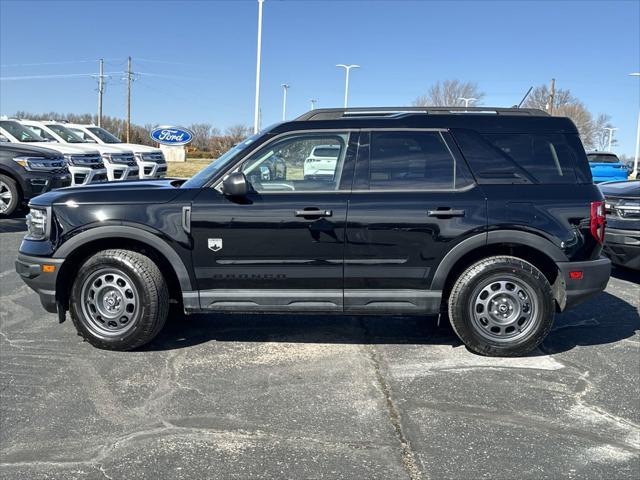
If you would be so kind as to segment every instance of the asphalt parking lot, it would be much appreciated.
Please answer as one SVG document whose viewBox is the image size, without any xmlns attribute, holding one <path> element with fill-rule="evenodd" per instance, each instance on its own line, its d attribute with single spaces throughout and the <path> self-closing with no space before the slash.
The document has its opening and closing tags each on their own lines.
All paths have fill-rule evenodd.
<svg viewBox="0 0 640 480">
<path fill-rule="evenodd" d="M 435 319 L 365 317 L 200 315 L 172 318 L 158 340 L 142 351 L 125 353 L 96 350 L 77 336 L 70 320 L 61 325 L 41 308 L 37 297 L 16 275 L 12 266 L 24 230 L 22 217 L 0 222 L 0 477 L 25 479 L 64 478 L 283 478 L 544 479 L 567 478 L 640 479 L 640 284 L 633 272 L 616 270 L 605 293 L 572 311 L 556 316 L 556 326 L 540 350 L 528 357 L 512 359 L 485 358 L 469 353 L 448 328 L 436 328 Z"/>
</svg>

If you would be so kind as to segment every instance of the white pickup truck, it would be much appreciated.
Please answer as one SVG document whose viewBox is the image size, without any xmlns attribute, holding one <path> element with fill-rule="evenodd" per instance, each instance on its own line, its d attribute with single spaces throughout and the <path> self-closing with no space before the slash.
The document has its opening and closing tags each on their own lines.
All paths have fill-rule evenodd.
<svg viewBox="0 0 640 480">
<path fill-rule="evenodd" d="M 132 150 L 140 170 L 140 179 L 154 178 L 158 178 L 166 176 L 167 168 L 166 161 L 162 152 L 160 149 L 144 145 L 125 143 L 108 131 L 95 125 L 88 125 L 65 123 L 64 125 L 71 131 L 85 140 L 98 144 L 127 149 Z"/>
<path fill-rule="evenodd" d="M 100 154 L 107 172 L 107 177 L 109 181 L 118 181 L 139 178 L 139 168 L 132 151 L 125 149 L 89 142 L 79 137 L 64 125 L 53 121 L 44 121 L 20 120 L 20 123 L 34 132 L 46 140 L 63 144 L 69 144 L 74 147 L 89 151 L 97 150 Z"/>
<path fill-rule="evenodd" d="M 46 147 L 59 152 L 63 155 L 68 165 L 68 168 L 72 178 L 71 185 L 85 185 L 94 182 L 107 181 L 107 174 L 100 153 L 95 149 L 84 149 L 75 147 L 71 145 L 62 144 L 48 141 L 15 120 L 0 120 L 0 141 L 8 141 L 14 143 L 22 143 L 35 144 Z"/>
</svg>

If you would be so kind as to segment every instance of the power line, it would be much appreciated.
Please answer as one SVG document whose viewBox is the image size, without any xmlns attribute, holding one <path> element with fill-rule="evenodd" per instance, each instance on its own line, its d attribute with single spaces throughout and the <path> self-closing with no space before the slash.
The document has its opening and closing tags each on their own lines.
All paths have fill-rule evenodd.
<svg viewBox="0 0 640 480">
<path fill-rule="evenodd" d="M 90 77 L 96 74 L 93 73 L 75 73 L 71 74 L 58 74 L 40 75 L 18 76 L 0 77 L 0 81 L 11 80 L 17 80 L 40 79 L 61 78 L 84 77 Z"/>
<path fill-rule="evenodd" d="M 56 65 L 76 64 L 81 63 L 92 63 L 96 61 L 95 59 L 93 60 L 80 60 L 70 61 L 48 62 L 34 63 L 12 64 L 4 64 L 0 65 L 0 68 L 17 67 L 35 66 Z M 106 59 L 106 61 L 118 60 L 120 59 Z"/>
</svg>

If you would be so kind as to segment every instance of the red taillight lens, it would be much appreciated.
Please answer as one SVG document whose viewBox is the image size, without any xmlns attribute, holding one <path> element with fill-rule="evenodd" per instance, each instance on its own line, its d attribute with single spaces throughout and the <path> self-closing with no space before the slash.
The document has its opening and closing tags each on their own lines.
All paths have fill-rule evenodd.
<svg viewBox="0 0 640 480">
<path fill-rule="evenodd" d="M 595 201 L 591 202 L 590 213 L 590 229 L 591 233 L 598 242 L 602 244 L 604 240 L 605 232 L 605 225 L 606 221 L 605 210 L 603 201 Z"/>
</svg>

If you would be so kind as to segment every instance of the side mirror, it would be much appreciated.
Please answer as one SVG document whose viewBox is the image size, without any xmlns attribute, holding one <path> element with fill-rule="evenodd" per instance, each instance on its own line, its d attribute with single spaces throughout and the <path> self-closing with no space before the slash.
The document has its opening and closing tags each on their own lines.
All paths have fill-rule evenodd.
<svg viewBox="0 0 640 480">
<path fill-rule="evenodd" d="M 234 172 L 229 175 L 224 179 L 222 187 L 223 193 L 228 196 L 237 197 L 243 197 L 247 195 L 249 191 L 249 184 L 243 172 Z"/>
</svg>

